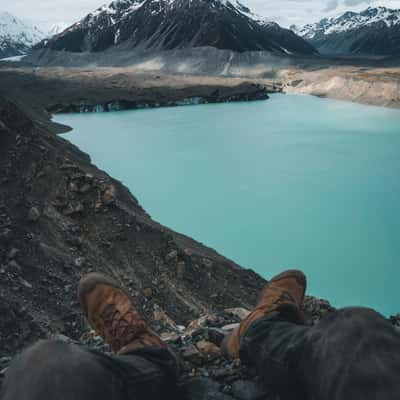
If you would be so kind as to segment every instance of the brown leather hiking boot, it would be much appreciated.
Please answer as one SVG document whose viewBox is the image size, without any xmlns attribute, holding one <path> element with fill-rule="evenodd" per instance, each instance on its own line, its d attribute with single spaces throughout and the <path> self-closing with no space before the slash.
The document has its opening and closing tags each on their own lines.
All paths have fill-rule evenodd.
<svg viewBox="0 0 400 400">
<path fill-rule="evenodd" d="M 132 350 L 150 346 L 166 347 L 156 333 L 150 329 L 148 325 L 140 314 L 129 295 L 112 279 L 104 275 L 97 273 L 91 273 L 82 278 L 79 284 L 78 295 L 81 305 L 90 324 L 93 328 L 111 347 L 115 353 L 122 354 Z"/>
<path fill-rule="evenodd" d="M 256 307 L 240 324 L 234 331 L 223 340 L 221 347 L 223 354 L 230 358 L 239 358 L 240 340 L 244 335 L 251 324 L 256 320 L 273 312 L 277 312 L 281 318 L 297 323 L 304 323 L 303 313 L 299 310 L 304 298 L 306 287 L 306 277 L 301 271 L 295 270 L 290 270 L 277 275 L 268 282 L 262 292 L 258 303 Z"/>
</svg>

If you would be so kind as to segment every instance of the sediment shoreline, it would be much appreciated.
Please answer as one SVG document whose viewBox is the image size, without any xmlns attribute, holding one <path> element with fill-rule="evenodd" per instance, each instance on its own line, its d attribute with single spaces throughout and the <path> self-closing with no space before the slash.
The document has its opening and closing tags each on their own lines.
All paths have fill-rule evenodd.
<svg viewBox="0 0 400 400">
<path fill-rule="evenodd" d="M 280 92 L 281 88 L 277 85 L 252 81 L 247 79 L 235 78 L 164 75 L 158 75 L 154 73 L 146 73 L 117 68 L 102 68 L 94 70 L 75 68 L 71 69 L 49 68 L 4 68 L 0 69 L 0 93 L 16 100 L 24 98 L 26 102 L 45 109 L 50 113 L 115 111 L 120 110 L 201 104 L 242 101 L 266 100 L 270 93 Z"/>
<path fill-rule="evenodd" d="M 297 69 L 285 70 L 281 71 L 282 85 L 283 92 L 290 93 L 304 94 L 341 100 L 350 101 L 356 103 L 400 109 L 400 68 L 372 68 L 336 67 L 334 68 L 324 68 L 311 71 Z"/>
</svg>

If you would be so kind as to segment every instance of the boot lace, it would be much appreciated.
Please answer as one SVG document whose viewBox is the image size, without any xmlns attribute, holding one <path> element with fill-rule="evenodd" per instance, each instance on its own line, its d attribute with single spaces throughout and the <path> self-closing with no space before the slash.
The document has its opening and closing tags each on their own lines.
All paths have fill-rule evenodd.
<svg viewBox="0 0 400 400">
<path fill-rule="evenodd" d="M 114 304 L 109 304 L 104 310 L 101 316 L 107 331 L 112 347 L 120 347 L 130 343 L 142 334 L 145 330 L 146 326 L 145 322 L 131 311 L 129 310 L 124 313 L 121 313 Z"/>
</svg>

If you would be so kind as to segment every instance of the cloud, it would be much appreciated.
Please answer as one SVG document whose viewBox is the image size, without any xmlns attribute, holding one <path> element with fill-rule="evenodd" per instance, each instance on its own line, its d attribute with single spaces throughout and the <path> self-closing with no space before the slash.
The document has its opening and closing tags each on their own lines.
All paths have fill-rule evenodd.
<svg viewBox="0 0 400 400">
<path fill-rule="evenodd" d="M 354 6 L 358 5 L 363 4 L 363 3 L 368 4 L 372 3 L 372 0 L 344 0 L 344 4 L 347 6 Z"/>
<path fill-rule="evenodd" d="M 339 1 L 337 0 L 328 0 L 328 1 L 323 11 L 326 12 L 332 11 L 338 8 L 339 4 Z M 348 1 L 353 1 L 351 0 L 345 0 Z M 358 0 L 354 0 L 356 1 Z"/>
</svg>

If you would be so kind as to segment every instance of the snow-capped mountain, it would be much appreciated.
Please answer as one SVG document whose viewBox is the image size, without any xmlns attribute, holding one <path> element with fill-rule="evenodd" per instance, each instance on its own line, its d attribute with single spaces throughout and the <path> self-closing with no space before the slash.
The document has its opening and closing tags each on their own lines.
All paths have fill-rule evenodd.
<svg viewBox="0 0 400 400">
<path fill-rule="evenodd" d="M 400 10 L 383 7 L 370 7 L 359 13 L 349 11 L 337 17 L 326 18 L 316 23 L 307 25 L 300 29 L 293 28 L 297 34 L 307 40 L 317 48 L 321 53 L 334 54 L 375 55 L 400 55 Z"/>
<path fill-rule="evenodd" d="M 52 25 L 51 25 L 47 32 L 47 37 L 50 38 L 61 33 L 67 28 L 70 26 L 66 23 L 60 22 Z"/>
<path fill-rule="evenodd" d="M 25 22 L 6 12 L 0 12 L 0 58 L 15 56 L 23 54 L 31 48 L 35 44 L 42 40 L 42 39 L 47 36 L 36 27 Z"/>
<path fill-rule="evenodd" d="M 101 7 L 53 38 L 43 42 L 35 48 L 50 48 L 54 50 L 64 50 L 74 52 L 98 52 L 123 43 L 126 47 L 164 50 L 190 47 L 209 46 L 242 52 L 248 50 L 267 50 L 285 54 L 313 54 L 317 51 L 304 40 L 289 30 L 281 28 L 278 24 L 266 20 L 252 13 L 250 9 L 235 0 L 116 0 L 107 6 Z"/>
</svg>

